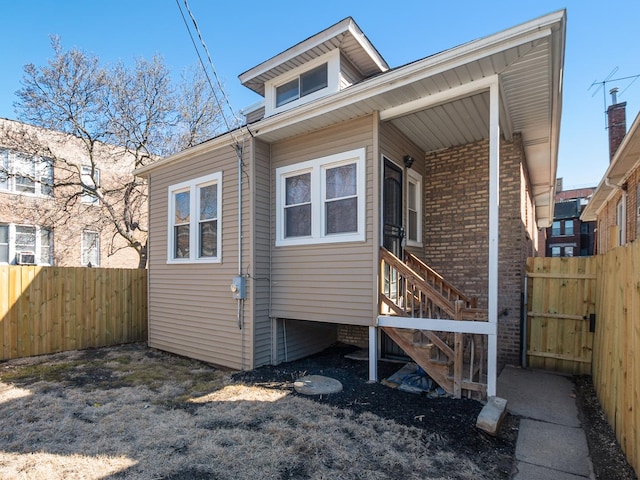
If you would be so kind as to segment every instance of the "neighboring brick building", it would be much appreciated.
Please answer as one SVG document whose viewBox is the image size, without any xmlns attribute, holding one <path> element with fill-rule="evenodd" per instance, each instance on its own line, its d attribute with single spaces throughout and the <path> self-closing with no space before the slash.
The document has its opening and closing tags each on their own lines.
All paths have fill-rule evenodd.
<svg viewBox="0 0 640 480">
<path fill-rule="evenodd" d="M 93 177 L 86 149 L 79 139 L 70 135 L 33 126 L 7 119 L 0 119 L 0 264 L 22 264 L 137 268 L 139 259 L 137 252 L 119 237 L 100 200 L 85 190 L 69 184 L 77 184 L 81 175 L 86 185 L 95 181 L 104 187 L 120 185 L 131 177 L 134 164 L 130 156 L 111 146 L 100 144 L 94 145 L 95 157 Z M 140 224 L 146 224 L 146 205 L 144 205 L 143 217 Z"/>
<path fill-rule="evenodd" d="M 545 256 L 563 257 L 580 256 L 589 256 L 594 254 L 595 236 L 595 222 L 584 222 L 580 220 L 580 216 L 596 188 L 581 188 L 571 190 L 557 191 L 554 212 L 554 220 L 551 227 L 546 229 L 546 239 Z M 562 189 L 562 179 L 558 179 L 558 188 Z"/>
<path fill-rule="evenodd" d="M 625 103 L 616 103 L 614 90 L 614 100 L 608 111 L 610 142 L 610 164 L 588 205 L 580 216 L 582 221 L 596 221 L 596 253 L 605 253 L 614 248 L 635 241 L 638 237 L 640 230 L 640 113 L 635 119 L 632 126 L 626 134 L 625 115 Z"/>
</svg>

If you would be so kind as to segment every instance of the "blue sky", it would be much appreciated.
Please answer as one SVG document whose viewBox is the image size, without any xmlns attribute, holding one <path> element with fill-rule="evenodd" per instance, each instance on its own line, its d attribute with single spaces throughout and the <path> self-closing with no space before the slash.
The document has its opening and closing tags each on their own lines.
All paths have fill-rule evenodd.
<svg viewBox="0 0 640 480">
<path fill-rule="evenodd" d="M 392 68 L 498 31 L 566 7 L 568 16 L 564 82 L 564 96 L 558 174 L 564 181 L 564 187 L 597 185 L 608 164 L 608 146 L 604 112 L 610 101 L 608 90 L 617 85 L 620 89 L 619 101 L 627 101 L 627 126 L 631 124 L 639 109 L 640 81 L 626 80 L 607 84 L 605 97 L 602 88 L 594 95 L 597 85 L 590 89 L 594 81 L 601 82 L 613 72 L 612 79 L 640 74 L 640 58 L 636 34 L 640 17 L 640 1 L 624 0 L 608 4 L 591 0 L 483 1 L 415 1 L 393 2 L 328 0 L 314 5 L 291 1 L 271 2 L 216 2 L 209 0 L 188 0 L 235 111 L 256 102 L 261 98 L 239 84 L 237 75 L 347 16 L 351 15 Z M 49 35 L 60 35 L 64 49 L 76 47 L 96 55 L 105 63 L 121 61 L 128 63 L 139 57 L 149 58 L 156 53 L 163 56 L 168 67 L 177 75 L 186 67 L 198 61 L 175 0 L 111 0 L 107 2 L 68 0 L 23 0 L 2 3 L 3 46 L 0 58 L 0 117 L 16 118 L 13 106 L 25 63 L 43 65 L 52 56 Z"/>
</svg>

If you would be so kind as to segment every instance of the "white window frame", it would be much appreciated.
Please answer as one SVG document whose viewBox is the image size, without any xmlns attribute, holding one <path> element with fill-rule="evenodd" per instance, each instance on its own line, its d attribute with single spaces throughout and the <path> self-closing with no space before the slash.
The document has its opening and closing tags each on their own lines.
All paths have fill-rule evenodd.
<svg viewBox="0 0 640 480">
<path fill-rule="evenodd" d="M 551 256 L 554 257 L 560 257 L 562 252 L 561 247 L 559 246 L 551 246 Z"/>
<path fill-rule="evenodd" d="M 16 228 L 23 227 L 35 228 L 35 240 L 33 253 L 35 254 L 36 262 L 37 265 L 45 266 L 49 266 L 53 264 L 54 245 L 53 232 L 50 228 L 37 225 L 32 225 L 8 223 L 2 223 L 1 226 L 8 228 L 8 262 L 0 261 L 0 265 L 12 265 L 16 264 L 16 259 L 19 252 L 24 250 L 18 250 L 16 247 L 16 239 L 17 233 Z M 49 258 L 42 262 L 42 233 L 47 230 L 50 230 Z"/>
<path fill-rule="evenodd" d="M 423 223 L 422 214 L 422 185 L 423 179 L 421 174 L 413 170 L 407 170 L 406 207 L 406 245 L 419 247 L 423 246 L 422 231 L 422 221 Z M 409 184 L 411 183 L 415 184 L 415 192 L 416 196 L 415 200 L 417 219 L 416 231 L 418 236 L 416 240 L 409 237 L 410 228 L 409 230 L 410 196 L 409 198 L 410 192 Z"/>
<path fill-rule="evenodd" d="M 222 171 L 173 185 L 168 187 L 168 217 L 167 240 L 167 264 L 204 263 L 222 263 Z M 199 188 L 217 184 L 217 257 L 199 257 L 199 230 Z M 190 204 L 189 209 L 189 257 L 179 258 L 174 258 L 174 242 L 175 210 L 174 195 L 187 190 L 190 195 L 189 200 Z"/>
<path fill-rule="evenodd" d="M 624 193 L 616 206 L 616 224 L 618 227 L 618 246 L 623 246 L 626 242 L 626 193 Z"/>
<path fill-rule="evenodd" d="M 81 265 L 86 267 L 91 262 L 85 262 L 85 244 L 84 239 L 87 234 L 95 235 L 96 241 L 97 262 L 91 264 L 92 267 L 99 267 L 101 262 L 101 250 L 100 245 L 101 243 L 100 232 L 96 231 L 88 230 L 83 230 L 81 236 L 81 256 L 80 261 Z"/>
<path fill-rule="evenodd" d="M 276 168 L 276 247 L 285 246 L 321 244 L 345 242 L 361 242 L 366 240 L 366 188 L 366 154 L 365 147 L 283 167 Z M 325 234 L 325 196 L 324 173 L 327 169 L 356 163 L 357 207 L 357 232 L 330 234 Z M 286 198 L 286 181 L 288 177 L 299 175 L 307 172 L 311 173 L 311 236 L 286 238 L 284 213 Z"/>
<path fill-rule="evenodd" d="M 92 166 L 81 165 L 81 183 L 85 185 L 89 185 L 95 188 L 100 187 L 100 170 L 97 168 L 94 169 L 94 173 L 93 178 L 91 174 L 92 170 Z M 81 203 L 89 205 L 100 205 L 100 199 L 95 195 L 87 190 L 83 188 L 81 199 Z M 94 177 L 97 182 L 97 186 L 94 181 Z"/>
<path fill-rule="evenodd" d="M 19 195 L 42 197 L 49 198 L 53 196 L 53 162 L 51 158 L 35 155 L 30 155 L 6 149 L 0 149 L 0 167 L 5 171 L 1 174 L 6 177 L 0 184 L 0 191 L 4 191 Z M 34 192 L 18 191 L 16 181 L 17 177 L 21 176 L 17 165 L 22 161 L 29 161 L 32 168 L 28 175 L 32 177 Z M 50 182 L 48 186 L 43 180 Z"/>
<path fill-rule="evenodd" d="M 265 83 L 265 117 L 288 110 L 311 101 L 339 91 L 340 49 L 335 49 L 284 74 L 266 82 Z M 280 106 L 276 106 L 276 88 L 285 84 L 299 77 L 303 74 L 323 64 L 327 62 L 327 87 L 321 89 L 292 101 L 286 103 Z"/>
</svg>

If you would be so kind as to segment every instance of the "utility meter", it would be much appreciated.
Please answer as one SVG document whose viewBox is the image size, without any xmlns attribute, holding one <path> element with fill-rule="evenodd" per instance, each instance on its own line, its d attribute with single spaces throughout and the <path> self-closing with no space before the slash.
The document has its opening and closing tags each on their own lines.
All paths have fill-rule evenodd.
<svg viewBox="0 0 640 480">
<path fill-rule="evenodd" d="M 230 289 L 233 295 L 233 298 L 237 300 L 244 300 L 246 293 L 245 276 L 237 276 L 233 277 Z"/>
</svg>

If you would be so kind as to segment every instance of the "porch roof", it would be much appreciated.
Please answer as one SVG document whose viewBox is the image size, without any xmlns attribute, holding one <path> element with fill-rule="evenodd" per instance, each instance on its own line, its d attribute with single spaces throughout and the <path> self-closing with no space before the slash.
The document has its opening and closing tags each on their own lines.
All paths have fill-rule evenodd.
<svg viewBox="0 0 640 480">
<path fill-rule="evenodd" d="M 392 122 L 426 153 L 487 138 L 489 134 L 489 95 L 485 80 L 496 75 L 501 86 L 500 124 L 503 137 L 509 139 L 518 131 L 522 135 L 539 227 L 550 226 L 553 216 L 562 97 L 562 83 L 566 26 L 566 12 L 561 10 L 486 37 L 462 45 L 389 71 L 347 88 L 338 93 L 258 121 L 250 126 L 252 133 L 270 143 L 292 136 L 303 134 L 340 122 L 379 111 L 381 119 Z"/>
<path fill-rule="evenodd" d="M 269 143 L 307 133 L 344 121 L 378 112 L 382 120 L 391 122 L 427 153 L 441 149 L 489 138 L 489 80 L 497 77 L 500 89 L 500 125 L 503 138 L 510 139 L 515 132 L 522 136 L 538 223 L 540 227 L 550 227 L 553 217 L 562 99 L 562 84 L 566 30 L 566 10 L 560 10 L 486 37 L 453 48 L 377 75 L 333 94 L 265 118 L 249 125 L 251 134 Z M 188 158 L 195 153 L 233 142 L 240 132 L 233 131 L 135 172 L 141 176 L 159 167 Z M 260 75 L 269 62 L 276 63 L 284 60 L 280 56 L 295 57 L 295 47 L 239 76 L 243 82 Z M 352 28 L 352 19 L 346 19 L 303 42 L 297 46 L 320 45 L 323 33 Z M 377 53 L 374 49 L 368 53 L 375 59 Z"/>
</svg>

